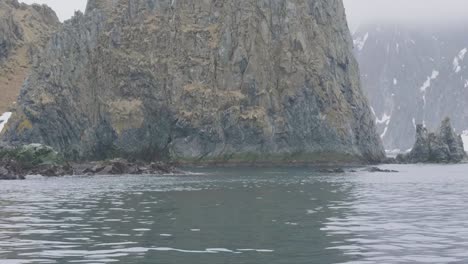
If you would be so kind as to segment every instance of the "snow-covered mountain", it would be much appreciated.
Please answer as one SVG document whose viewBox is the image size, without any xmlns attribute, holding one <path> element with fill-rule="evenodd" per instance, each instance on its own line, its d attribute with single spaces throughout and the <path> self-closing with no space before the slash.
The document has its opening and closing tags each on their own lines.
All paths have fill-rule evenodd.
<svg viewBox="0 0 468 264">
<path fill-rule="evenodd" d="M 435 129 L 444 117 L 450 117 L 457 132 L 461 133 L 468 129 L 468 32 L 464 26 L 455 27 L 449 26 L 434 28 L 424 28 L 420 26 L 382 25 L 373 24 L 360 27 L 353 35 L 356 56 L 360 64 L 362 83 L 373 109 L 380 134 L 387 150 L 397 149 L 406 150 L 413 146 L 416 124 L 425 124 L 428 128 Z"/>
</svg>

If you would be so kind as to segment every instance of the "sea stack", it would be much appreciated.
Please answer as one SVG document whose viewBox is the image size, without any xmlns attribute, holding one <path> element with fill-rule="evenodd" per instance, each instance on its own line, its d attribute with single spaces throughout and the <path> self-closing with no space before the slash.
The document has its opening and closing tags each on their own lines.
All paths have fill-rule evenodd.
<svg viewBox="0 0 468 264">
<path fill-rule="evenodd" d="M 367 100 L 360 87 L 359 69 L 352 52 L 353 44 L 347 24 L 342 0 L 237 0 L 200 1 L 186 0 L 169 1 L 165 0 L 90 0 L 85 14 L 78 13 L 53 37 L 24 85 L 17 107 L 3 137 L 7 142 L 22 144 L 39 143 L 51 146 L 70 159 L 88 159 L 99 160 L 114 157 L 129 157 L 156 160 L 167 159 L 184 162 L 362 162 L 380 162 L 385 156 Z"/>
<path fill-rule="evenodd" d="M 410 153 L 403 155 L 399 155 L 397 158 L 398 161 L 404 163 L 457 163 L 461 162 L 467 158 L 467 154 L 464 150 L 464 144 L 461 136 L 455 133 L 449 118 L 443 119 L 443 121 L 439 129 L 433 133 L 428 132 L 426 128 L 422 125 L 417 125 L 416 142 Z"/>
</svg>

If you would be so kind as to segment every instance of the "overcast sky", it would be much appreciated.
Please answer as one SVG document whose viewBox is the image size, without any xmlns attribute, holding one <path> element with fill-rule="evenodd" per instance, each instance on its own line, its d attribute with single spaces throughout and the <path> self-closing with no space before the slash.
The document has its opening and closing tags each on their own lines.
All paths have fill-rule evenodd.
<svg viewBox="0 0 468 264">
<path fill-rule="evenodd" d="M 29 3 L 27 4 L 35 3 L 46 4 L 54 9 L 57 14 L 62 21 L 69 18 L 74 14 L 75 10 L 84 10 L 86 6 L 87 0 L 19 0 L 22 2 Z"/>
<path fill-rule="evenodd" d="M 355 28 L 359 24 L 371 21 L 387 21 L 405 23 L 421 23 L 427 25 L 440 25 L 448 23 L 463 23 L 467 24 L 468 18 L 468 0 L 343 0 L 347 11 L 348 20 L 351 28 Z"/>
<path fill-rule="evenodd" d="M 406 23 L 412 23 L 439 24 L 447 22 L 453 22 L 468 21 L 468 0 L 343 0 L 346 7 L 349 23 L 352 29 L 362 23 L 378 20 L 385 20 L 396 21 Z M 45 3 L 52 7 L 57 13 L 61 20 L 67 19 L 71 17 L 75 10 L 84 10 L 86 5 L 87 0 L 23 0 L 23 2 L 30 3 Z"/>
</svg>

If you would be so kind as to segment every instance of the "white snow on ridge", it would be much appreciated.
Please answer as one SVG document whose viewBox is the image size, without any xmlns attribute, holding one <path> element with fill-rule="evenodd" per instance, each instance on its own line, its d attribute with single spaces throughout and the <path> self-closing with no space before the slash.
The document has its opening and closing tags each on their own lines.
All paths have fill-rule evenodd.
<svg viewBox="0 0 468 264">
<path fill-rule="evenodd" d="M 373 116 L 377 118 L 376 112 L 375 111 L 373 107 L 372 106 L 370 107 L 372 114 L 375 115 Z"/>
<path fill-rule="evenodd" d="M 383 139 L 387 133 L 388 129 L 391 119 L 391 115 L 389 115 L 386 113 L 385 112 L 381 119 L 378 119 L 377 117 L 376 122 L 378 124 L 385 124 L 385 128 L 383 132 L 380 136 Z"/>
<path fill-rule="evenodd" d="M 377 118 L 376 121 L 377 124 L 388 124 L 391 118 L 391 116 L 385 113 L 384 113 L 383 117 L 380 119 Z"/>
<path fill-rule="evenodd" d="M 468 88 L 468 80 L 465 80 L 464 88 Z"/>
<path fill-rule="evenodd" d="M 8 121 L 10 118 L 12 114 L 11 112 L 7 112 L 3 114 L 0 117 L 0 131 L 1 133 L 5 125 Z"/>
<path fill-rule="evenodd" d="M 386 126 L 383 133 L 380 135 L 381 139 L 383 139 L 387 133 L 388 129 L 388 126 Z"/>
<path fill-rule="evenodd" d="M 362 38 L 359 37 L 354 40 L 354 44 L 358 49 L 360 51 L 363 49 L 368 39 L 369 35 L 368 31 Z"/>
<path fill-rule="evenodd" d="M 459 53 L 454 59 L 453 64 L 453 71 L 454 69 L 455 73 L 459 73 L 461 70 L 460 62 L 464 60 L 465 56 L 468 51 L 468 49 L 467 48 L 463 48 Z"/>
<path fill-rule="evenodd" d="M 425 92 L 427 88 L 429 88 L 431 85 L 431 81 L 436 79 L 439 75 L 439 72 L 435 70 L 433 70 L 432 75 L 427 78 L 427 79 L 421 88 L 420 87 L 421 92 Z"/>
</svg>

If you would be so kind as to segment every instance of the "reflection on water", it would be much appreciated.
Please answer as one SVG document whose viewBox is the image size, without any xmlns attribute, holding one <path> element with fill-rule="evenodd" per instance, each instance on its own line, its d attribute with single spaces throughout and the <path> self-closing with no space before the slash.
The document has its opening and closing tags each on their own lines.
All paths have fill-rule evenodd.
<svg viewBox="0 0 468 264">
<path fill-rule="evenodd" d="M 349 180 L 355 186 L 350 195 L 354 197 L 354 203 L 340 202 L 337 207 L 351 209 L 344 216 L 328 218 L 327 227 L 321 228 L 331 235 L 340 234 L 352 234 L 353 238 L 337 242 L 332 248 L 340 249 L 347 255 L 356 256 L 360 263 L 468 263 L 468 187 L 468 165 L 458 165 L 456 166 L 423 166 L 415 167 L 401 166 L 402 173 L 394 175 L 364 175 Z"/>
<path fill-rule="evenodd" d="M 467 165 L 454 166 L 393 166 L 403 172 L 396 174 L 374 174 L 362 172 L 348 174 L 320 175 L 308 169 L 210 169 L 189 177 L 94 177 L 49 179 L 35 178 L 20 182 L 3 182 L 0 186 L 0 264 L 53 263 L 174 263 L 208 264 L 231 263 L 279 263 L 466 263 L 468 259 L 468 186 Z"/>
</svg>

